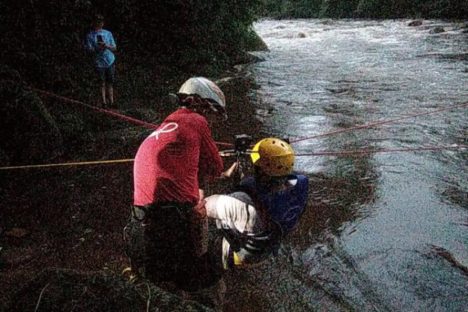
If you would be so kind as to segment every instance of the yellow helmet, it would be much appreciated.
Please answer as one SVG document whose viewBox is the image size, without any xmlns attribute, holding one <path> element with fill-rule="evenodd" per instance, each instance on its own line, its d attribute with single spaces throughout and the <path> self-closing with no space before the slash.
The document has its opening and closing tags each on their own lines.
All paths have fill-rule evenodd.
<svg viewBox="0 0 468 312">
<path fill-rule="evenodd" d="M 294 152 L 291 146 L 285 141 L 275 138 L 266 138 L 257 142 L 252 151 L 251 158 L 254 165 L 260 167 L 264 173 L 270 176 L 284 176 L 289 174 L 292 172 L 294 165 Z"/>
</svg>

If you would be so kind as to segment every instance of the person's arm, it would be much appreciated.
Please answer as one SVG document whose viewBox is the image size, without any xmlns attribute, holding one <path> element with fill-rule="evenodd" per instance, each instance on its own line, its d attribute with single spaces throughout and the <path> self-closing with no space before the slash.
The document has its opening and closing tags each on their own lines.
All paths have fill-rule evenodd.
<svg viewBox="0 0 468 312">
<path fill-rule="evenodd" d="M 89 52 L 95 52 L 97 51 L 97 47 L 93 39 L 93 35 L 92 37 L 89 33 L 86 37 L 85 44 L 85 49 Z"/>
<path fill-rule="evenodd" d="M 113 52 L 117 51 L 117 49 L 115 41 L 113 37 L 112 33 L 109 32 L 109 43 L 107 44 L 105 44 L 105 48 L 106 48 L 112 51 Z"/>
<path fill-rule="evenodd" d="M 223 162 L 219 154 L 219 152 L 215 142 L 212 137 L 211 132 L 206 121 L 199 124 L 201 139 L 200 147 L 199 170 L 199 176 L 201 181 L 207 179 L 212 180 L 218 177 L 220 177 L 223 171 Z"/>
<path fill-rule="evenodd" d="M 222 172 L 221 176 L 218 178 L 231 178 L 232 176 L 238 168 L 239 164 L 238 165 L 238 161 L 237 161 L 233 163 L 226 171 Z"/>
</svg>

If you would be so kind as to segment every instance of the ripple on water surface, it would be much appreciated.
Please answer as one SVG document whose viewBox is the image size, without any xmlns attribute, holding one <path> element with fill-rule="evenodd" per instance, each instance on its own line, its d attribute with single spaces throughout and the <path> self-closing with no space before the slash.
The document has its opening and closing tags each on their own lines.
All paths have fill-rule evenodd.
<svg viewBox="0 0 468 312">
<path fill-rule="evenodd" d="M 317 310 L 408 311 L 462 311 L 468 305 L 467 248 L 466 224 L 468 219 L 464 197 L 468 192 L 467 151 L 425 152 L 362 155 L 358 157 L 297 157 L 297 167 L 311 177 L 310 203 L 300 226 L 290 240 L 285 241 L 282 254 L 264 268 L 245 273 L 251 287 L 260 283 L 267 291 L 255 298 L 276 303 L 264 309 L 277 311 L 306 308 Z M 407 27 L 408 20 L 383 21 L 320 20 L 276 21 L 266 20 L 254 25 L 271 50 L 260 54 L 266 59 L 252 68 L 259 86 L 258 99 L 270 113 L 263 116 L 264 128 L 261 132 L 294 138 L 302 138 L 381 120 L 394 119 L 411 113 L 431 111 L 466 101 L 468 97 L 466 46 L 467 35 L 450 22 L 425 20 L 421 27 Z M 345 150 L 365 148 L 415 148 L 432 145 L 466 144 L 467 115 L 465 107 L 378 127 L 292 144 L 298 154 L 322 150 Z M 434 27 L 443 27 L 447 33 L 430 33 Z M 256 279 L 249 279 L 250 274 L 258 274 Z M 263 285 L 275 285 L 276 291 Z"/>
</svg>

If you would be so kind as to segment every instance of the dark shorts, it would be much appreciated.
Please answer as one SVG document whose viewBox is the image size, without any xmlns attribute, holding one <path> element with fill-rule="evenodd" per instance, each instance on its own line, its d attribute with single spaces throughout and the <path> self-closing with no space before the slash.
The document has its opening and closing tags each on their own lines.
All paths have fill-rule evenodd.
<svg viewBox="0 0 468 312">
<path fill-rule="evenodd" d="M 115 66 L 113 63 L 110 67 L 106 68 L 96 67 L 96 70 L 99 78 L 101 82 L 111 85 L 114 83 L 115 77 Z"/>
<path fill-rule="evenodd" d="M 200 224 L 208 220 L 200 220 L 195 217 L 194 208 L 190 205 L 176 204 L 151 207 L 143 221 L 132 219 L 126 228 L 127 252 L 132 265 L 132 269 L 139 272 L 154 283 L 173 282 L 180 289 L 192 291 L 207 287 L 220 280 L 211 274 L 212 266 L 209 261 L 207 252 L 200 254 L 200 245 L 205 243 Z"/>
</svg>

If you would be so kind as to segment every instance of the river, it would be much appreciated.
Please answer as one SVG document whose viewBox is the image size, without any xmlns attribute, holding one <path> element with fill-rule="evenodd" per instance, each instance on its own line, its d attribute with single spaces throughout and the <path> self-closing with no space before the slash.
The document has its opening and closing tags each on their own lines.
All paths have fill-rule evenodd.
<svg viewBox="0 0 468 312">
<path fill-rule="evenodd" d="M 252 270 L 230 273 L 226 310 L 257 311 L 464 311 L 468 305 L 468 153 L 466 149 L 452 150 L 376 153 L 353 156 L 297 156 L 296 168 L 311 178 L 309 205 L 298 228 L 284 243 L 277 258 Z M 262 134 L 297 139 L 417 113 L 424 113 L 468 101 L 468 33 L 456 23 L 427 19 L 422 26 L 408 27 L 408 20 L 262 20 L 255 25 L 255 29 L 269 47 L 269 51 L 255 53 L 265 61 L 254 64 L 250 69 L 259 87 L 251 92 Z M 292 143 L 297 155 L 321 151 L 345 151 L 361 149 L 401 149 L 434 146 L 456 146 L 468 144 L 468 115 L 466 106 L 370 128 Z M 437 26 L 445 29 L 441 34 L 433 31 Z"/>
</svg>

